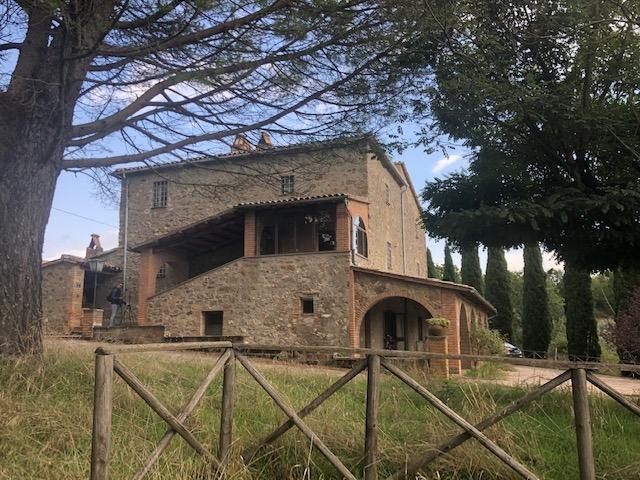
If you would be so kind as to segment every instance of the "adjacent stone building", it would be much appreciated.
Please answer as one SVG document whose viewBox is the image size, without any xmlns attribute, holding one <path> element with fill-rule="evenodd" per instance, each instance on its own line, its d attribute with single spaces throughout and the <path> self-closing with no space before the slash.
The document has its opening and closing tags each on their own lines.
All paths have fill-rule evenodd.
<svg viewBox="0 0 640 480">
<path fill-rule="evenodd" d="M 194 160 L 118 170 L 115 174 L 122 182 L 119 256 L 135 320 L 138 325 L 163 324 L 167 336 L 242 336 L 247 342 L 288 344 L 364 346 L 417 350 L 427 348 L 425 318 L 442 315 L 452 321 L 446 346 L 449 352 L 468 351 L 470 324 L 485 323 L 493 308 L 471 287 L 427 278 L 425 233 L 419 221 L 420 204 L 403 163 L 393 163 L 372 136 L 273 148 L 266 133 L 257 147 L 238 137 L 230 154 Z"/>
</svg>

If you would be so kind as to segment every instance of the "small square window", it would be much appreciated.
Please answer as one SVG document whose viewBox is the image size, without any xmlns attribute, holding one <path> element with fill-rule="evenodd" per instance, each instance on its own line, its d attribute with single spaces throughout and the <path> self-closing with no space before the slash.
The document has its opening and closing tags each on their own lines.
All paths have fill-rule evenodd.
<svg viewBox="0 0 640 480">
<path fill-rule="evenodd" d="M 302 313 L 305 314 L 311 314 L 315 313 L 314 304 L 314 299 L 309 297 L 306 297 L 301 299 L 302 309 Z"/>
<path fill-rule="evenodd" d="M 223 311 L 202 311 L 204 326 L 203 324 L 204 336 L 222 336 L 223 332 Z"/>
<path fill-rule="evenodd" d="M 290 175 L 286 176 L 282 176 L 281 179 L 281 192 L 283 195 L 286 194 L 290 194 L 294 193 L 294 177 L 293 175 Z"/>
<path fill-rule="evenodd" d="M 168 183 L 165 179 L 164 181 L 158 181 L 153 183 L 153 208 L 163 208 L 167 206 L 168 190 Z"/>
</svg>

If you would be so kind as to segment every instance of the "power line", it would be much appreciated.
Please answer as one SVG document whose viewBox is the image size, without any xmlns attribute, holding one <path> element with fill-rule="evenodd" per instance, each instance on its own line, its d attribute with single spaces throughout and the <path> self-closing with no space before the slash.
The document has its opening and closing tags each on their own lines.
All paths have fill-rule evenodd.
<svg viewBox="0 0 640 480">
<path fill-rule="evenodd" d="M 52 210 L 54 210 L 74 216 L 85 220 L 90 221 L 104 225 L 116 228 L 118 228 L 117 226 L 87 217 L 71 212 L 56 207 L 52 207 Z"/>
</svg>

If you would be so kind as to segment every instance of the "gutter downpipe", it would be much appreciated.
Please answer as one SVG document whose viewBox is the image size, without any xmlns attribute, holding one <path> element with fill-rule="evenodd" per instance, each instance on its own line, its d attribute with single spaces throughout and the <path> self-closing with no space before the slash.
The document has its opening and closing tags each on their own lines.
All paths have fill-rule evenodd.
<svg viewBox="0 0 640 480">
<path fill-rule="evenodd" d="M 400 205 L 401 207 L 401 234 L 402 256 L 402 260 L 403 274 L 407 275 L 406 274 L 406 261 L 405 238 L 405 230 L 404 199 L 404 195 L 407 190 L 406 184 L 401 187 Z"/>
<path fill-rule="evenodd" d="M 126 177 L 126 173 L 123 172 L 123 187 L 125 190 L 124 201 L 125 201 L 124 224 L 123 254 L 123 297 L 126 298 L 127 286 L 127 270 L 128 248 L 128 225 L 129 203 L 129 193 L 127 181 Z"/>
</svg>

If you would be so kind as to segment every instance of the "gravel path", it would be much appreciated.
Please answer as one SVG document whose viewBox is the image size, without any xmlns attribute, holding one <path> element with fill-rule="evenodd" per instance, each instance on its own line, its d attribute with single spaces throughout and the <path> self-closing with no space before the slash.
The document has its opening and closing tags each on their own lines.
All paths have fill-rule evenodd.
<svg viewBox="0 0 640 480">
<path fill-rule="evenodd" d="M 507 371 L 507 376 L 505 379 L 493 381 L 496 383 L 512 386 L 524 384 L 533 385 L 538 385 L 547 381 L 562 373 L 564 371 L 554 369 L 523 366 L 513 366 L 513 370 Z M 621 377 L 606 375 L 597 375 L 599 379 L 624 395 L 640 396 L 640 379 Z M 594 389 L 596 388 L 589 384 L 590 388 Z M 566 383 L 563 385 L 567 386 L 570 384 Z"/>
</svg>

